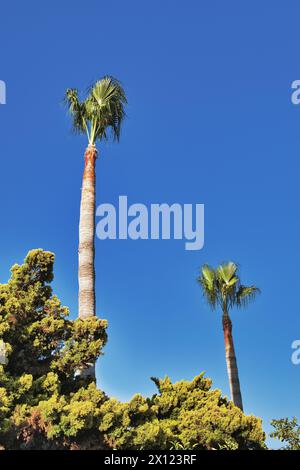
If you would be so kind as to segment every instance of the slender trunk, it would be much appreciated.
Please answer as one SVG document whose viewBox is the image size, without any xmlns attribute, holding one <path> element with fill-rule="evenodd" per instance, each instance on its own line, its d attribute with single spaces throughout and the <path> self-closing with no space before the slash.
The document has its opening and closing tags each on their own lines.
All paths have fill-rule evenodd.
<svg viewBox="0 0 300 470">
<path fill-rule="evenodd" d="M 79 229 L 78 272 L 79 294 L 78 293 L 79 309 L 79 318 L 84 319 L 96 315 L 95 306 L 95 273 L 94 262 L 95 250 L 94 246 L 95 220 L 95 164 L 97 155 L 97 151 L 95 145 L 89 145 L 85 152 L 85 164 L 83 176 L 81 197 Z M 82 371 L 82 375 L 95 376 L 94 365 L 91 364 L 91 367 L 84 371 Z"/>
<path fill-rule="evenodd" d="M 225 346 L 226 359 L 228 375 L 230 387 L 231 395 L 233 403 L 243 411 L 242 397 L 240 387 L 237 363 L 234 347 L 232 332 L 232 323 L 230 318 L 227 312 L 225 312 L 222 318 Z"/>
</svg>

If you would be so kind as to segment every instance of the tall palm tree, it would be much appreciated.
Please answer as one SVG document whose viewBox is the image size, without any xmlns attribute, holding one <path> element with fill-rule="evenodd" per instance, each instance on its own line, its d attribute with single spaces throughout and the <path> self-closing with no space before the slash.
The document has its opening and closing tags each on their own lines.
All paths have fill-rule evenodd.
<svg viewBox="0 0 300 470">
<path fill-rule="evenodd" d="M 112 77 L 106 76 L 93 84 L 88 91 L 87 97 L 83 101 L 79 100 L 77 89 L 67 89 L 65 99 L 68 108 L 73 118 L 73 127 L 75 132 L 86 134 L 88 142 L 84 157 L 85 162 L 84 167 L 81 196 L 79 231 L 79 247 L 78 251 L 79 257 L 78 272 L 79 292 L 78 296 L 79 308 L 79 318 L 85 319 L 95 315 L 95 271 L 94 264 L 95 250 L 94 246 L 95 220 L 95 166 L 97 155 L 96 141 L 107 140 L 110 136 L 115 140 L 119 140 L 121 127 L 125 115 L 124 107 L 127 102 L 124 90 L 118 81 Z"/>
<path fill-rule="evenodd" d="M 202 289 L 203 293 L 212 309 L 216 309 L 219 305 L 222 311 L 222 322 L 224 335 L 226 360 L 231 394 L 233 403 L 243 411 L 243 408 L 237 364 L 232 333 L 232 323 L 229 314 L 229 310 L 235 307 L 241 308 L 246 306 L 260 291 L 256 286 L 246 286 L 242 285 L 238 274 L 238 268 L 236 264 L 232 262 L 221 264 L 215 270 L 208 265 L 203 265 L 198 281 Z"/>
</svg>

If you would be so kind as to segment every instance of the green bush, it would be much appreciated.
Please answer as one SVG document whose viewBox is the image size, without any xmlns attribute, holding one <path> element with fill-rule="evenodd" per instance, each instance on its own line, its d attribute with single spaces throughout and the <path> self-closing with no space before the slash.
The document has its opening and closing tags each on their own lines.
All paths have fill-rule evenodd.
<svg viewBox="0 0 300 470">
<path fill-rule="evenodd" d="M 211 381 L 202 374 L 190 382 L 183 381 L 172 384 L 168 376 L 163 380 L 153 379 L 159 391 L 149 399 L 136 394 L 128 403 L 122 403 L 115 399 L 107 397 L 89 378 L 81 378 L 75 373 L 94 362 L 101 354 L 106 341 L 106 321 L 95 318 L 84 320 L 69 320 L 67 309 L 52 292 L 50 284 L 53 279 L 54 254 L 40 250 L 33 250 L 27 256 L 23 265 L 13 265 L 11 277 L 7 284 L 0 285 L 0 340 L 2 344 L 2 364 L 0 368 L 0 445 L 7 449 L 170 449 L 263 449 L 265 437 L 261 425 L 261 420 L 253 416 L 246 416 L 228 400 L 222 397 L 219 390 L 211 390 Z"/>
<path fill-rule="evenodd" d="M 286 444 L 282 448 L 282 450 L 300 450 L 300 426 L 296 417 L 291 418 L 293 419 L 286 418 L 280 419 L 275 419 L 271 421 L 271 425 L 273 426 L 274 430 L 270 435 L 270 437 L 275 438 Z"/>
</svg>

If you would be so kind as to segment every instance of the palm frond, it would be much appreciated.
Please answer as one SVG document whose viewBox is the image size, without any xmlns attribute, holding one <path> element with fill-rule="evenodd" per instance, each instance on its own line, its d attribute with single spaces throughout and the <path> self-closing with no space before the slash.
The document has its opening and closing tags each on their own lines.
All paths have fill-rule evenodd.
<svg viewBox="0 0 300 470">
<path fill-rule="evenodd" d="M 114 78 L 107 76 L 97 81 L 89 88 L 87 98 L 82 102 L 79 101 L 77 89 L 67 89 L 66 94 L 65 101 L 73 118 L 73 126 L 74 130 L 81 133 L 83 132 L 87 133 L 90 144 L 94 144 L 97 140 L 107 140 L 110 134 L 114 139 L 119 140 L 122 125 L 125 115 L 125 106 L 127 103 L 126 95 L 119 81 Z"/>
<path fill-rule="evenodd" d="M 256 286 L 245 286 L 241 284 L 238 272 L 238 267 L 234 262 L 221 263 L 215 270 L 207 264 L 202 267 L 200 276 L 197 280 L 201 287 L 204 295 L 209 305 L 214 309 L 218 305 L 220 305 L 223 311 L 228 313 L 228 310 L 236 306 L 240 308 L 246 306 L 249 302 L 253 300 L 260 291 Z"/>
<path fill-rule="evenodd" d="M 217 267 L 216 272 L 216 279 L 217 289 L 220 293 L 222 309 L 226 311 L 234 305 L 236 301 L 236 291 L 238 286 L 239 280 L 237 273 L 237 265 L 232 262 L 226 262 L 228 263 L 223 263 Z"/>
<path fill-rule="evenodd" d="M 89 90 L 89 96 L 86 101 L 88 107 L 94 108 L 89 117 L 95 124 L 95 131 L 94 136 L 95 140 L 107 139 L 109 134 L 108 134 L 107 130 L 109 130 L 114 140 L 119 140 L 122 122 L 123 122 L 125 115 L 125 110 L 124 108 L 127 103 L 126 95 L 119 81 L 114 78 L 106 75 L 103 79 L 97 81 Z"/>
<path fill-rule="evenodd" d="M 215 271 L 207 264 L 202 267 L 200 276 L 199 276 L 197 280 L 202 289 L 203 294 L 207 300 L 212 309 L 216 308 L 218 301 L 218 293 L 216 289 L 215 282 Z"/>
<path fill-rule="evenodd" d="M 255 286 L 246 286 L 240 285 L 238 290 L 236 294 L 236 305 L 239 307 L 244 307 L 248 305 L 251 301 L 255 299 L 256 295 L 260 294 L 260 289 Z"/>
<path fill-rule="evenodd" d="M 87 130 L 86 123 L 85 108 L 82 102 L 79 101 L 78 94 L 78 89 L 67 89 L 65 96 L 65 103 L 68 108 L 70 113 L 73 117 L 73 128 L 75 132 L 81 133 L 85 133 Z"/>
<path fill-rule="evenodd" d="M 238 277 L 236 276 L 235 275 L 237 271 L 237 266 L 236 264 L 232 262 L 227 262 L 229 263 L 224 263 L 219 266 L 216 271 L 218 280 L 219 280 L 229 286 L 229 287 L 233 285 L 238 281 Z"/>
</svg>

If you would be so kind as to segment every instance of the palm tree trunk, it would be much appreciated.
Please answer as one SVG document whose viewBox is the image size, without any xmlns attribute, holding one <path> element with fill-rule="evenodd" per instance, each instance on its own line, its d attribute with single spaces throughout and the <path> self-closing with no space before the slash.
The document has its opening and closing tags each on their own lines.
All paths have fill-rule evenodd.
<svg viewBox="0 0 300 470">
<path fill-rule="evenodd" d="M 224 336 L 225 344 L 225 348 L 227 368 L 229 380 L 231 395 L 233 403 L 243 411 L 242 397 L 240 387 L 237 363 L 234 347 L 232 332 L 232 323 L 230 318 L 227 312 L 224 312 L 222 319 Z"/>
<path fill-rule="evenodd" d="M 97 155 L 97 151 L 95 145 L 89 145 L 85 152 L 85 164 L 82 185 L 79 228 L 78 273 L 79 292 L 78 296 L 79 306 L 79 318 L 84 320 L 96 314 L 95 307 L 95 273 L 94 262 L 95 250 L 94 246 L 95 220 L 95 164 Z M 95 375 L 94 364 L 88 369 L 81 375 Z"/>
</svg>

